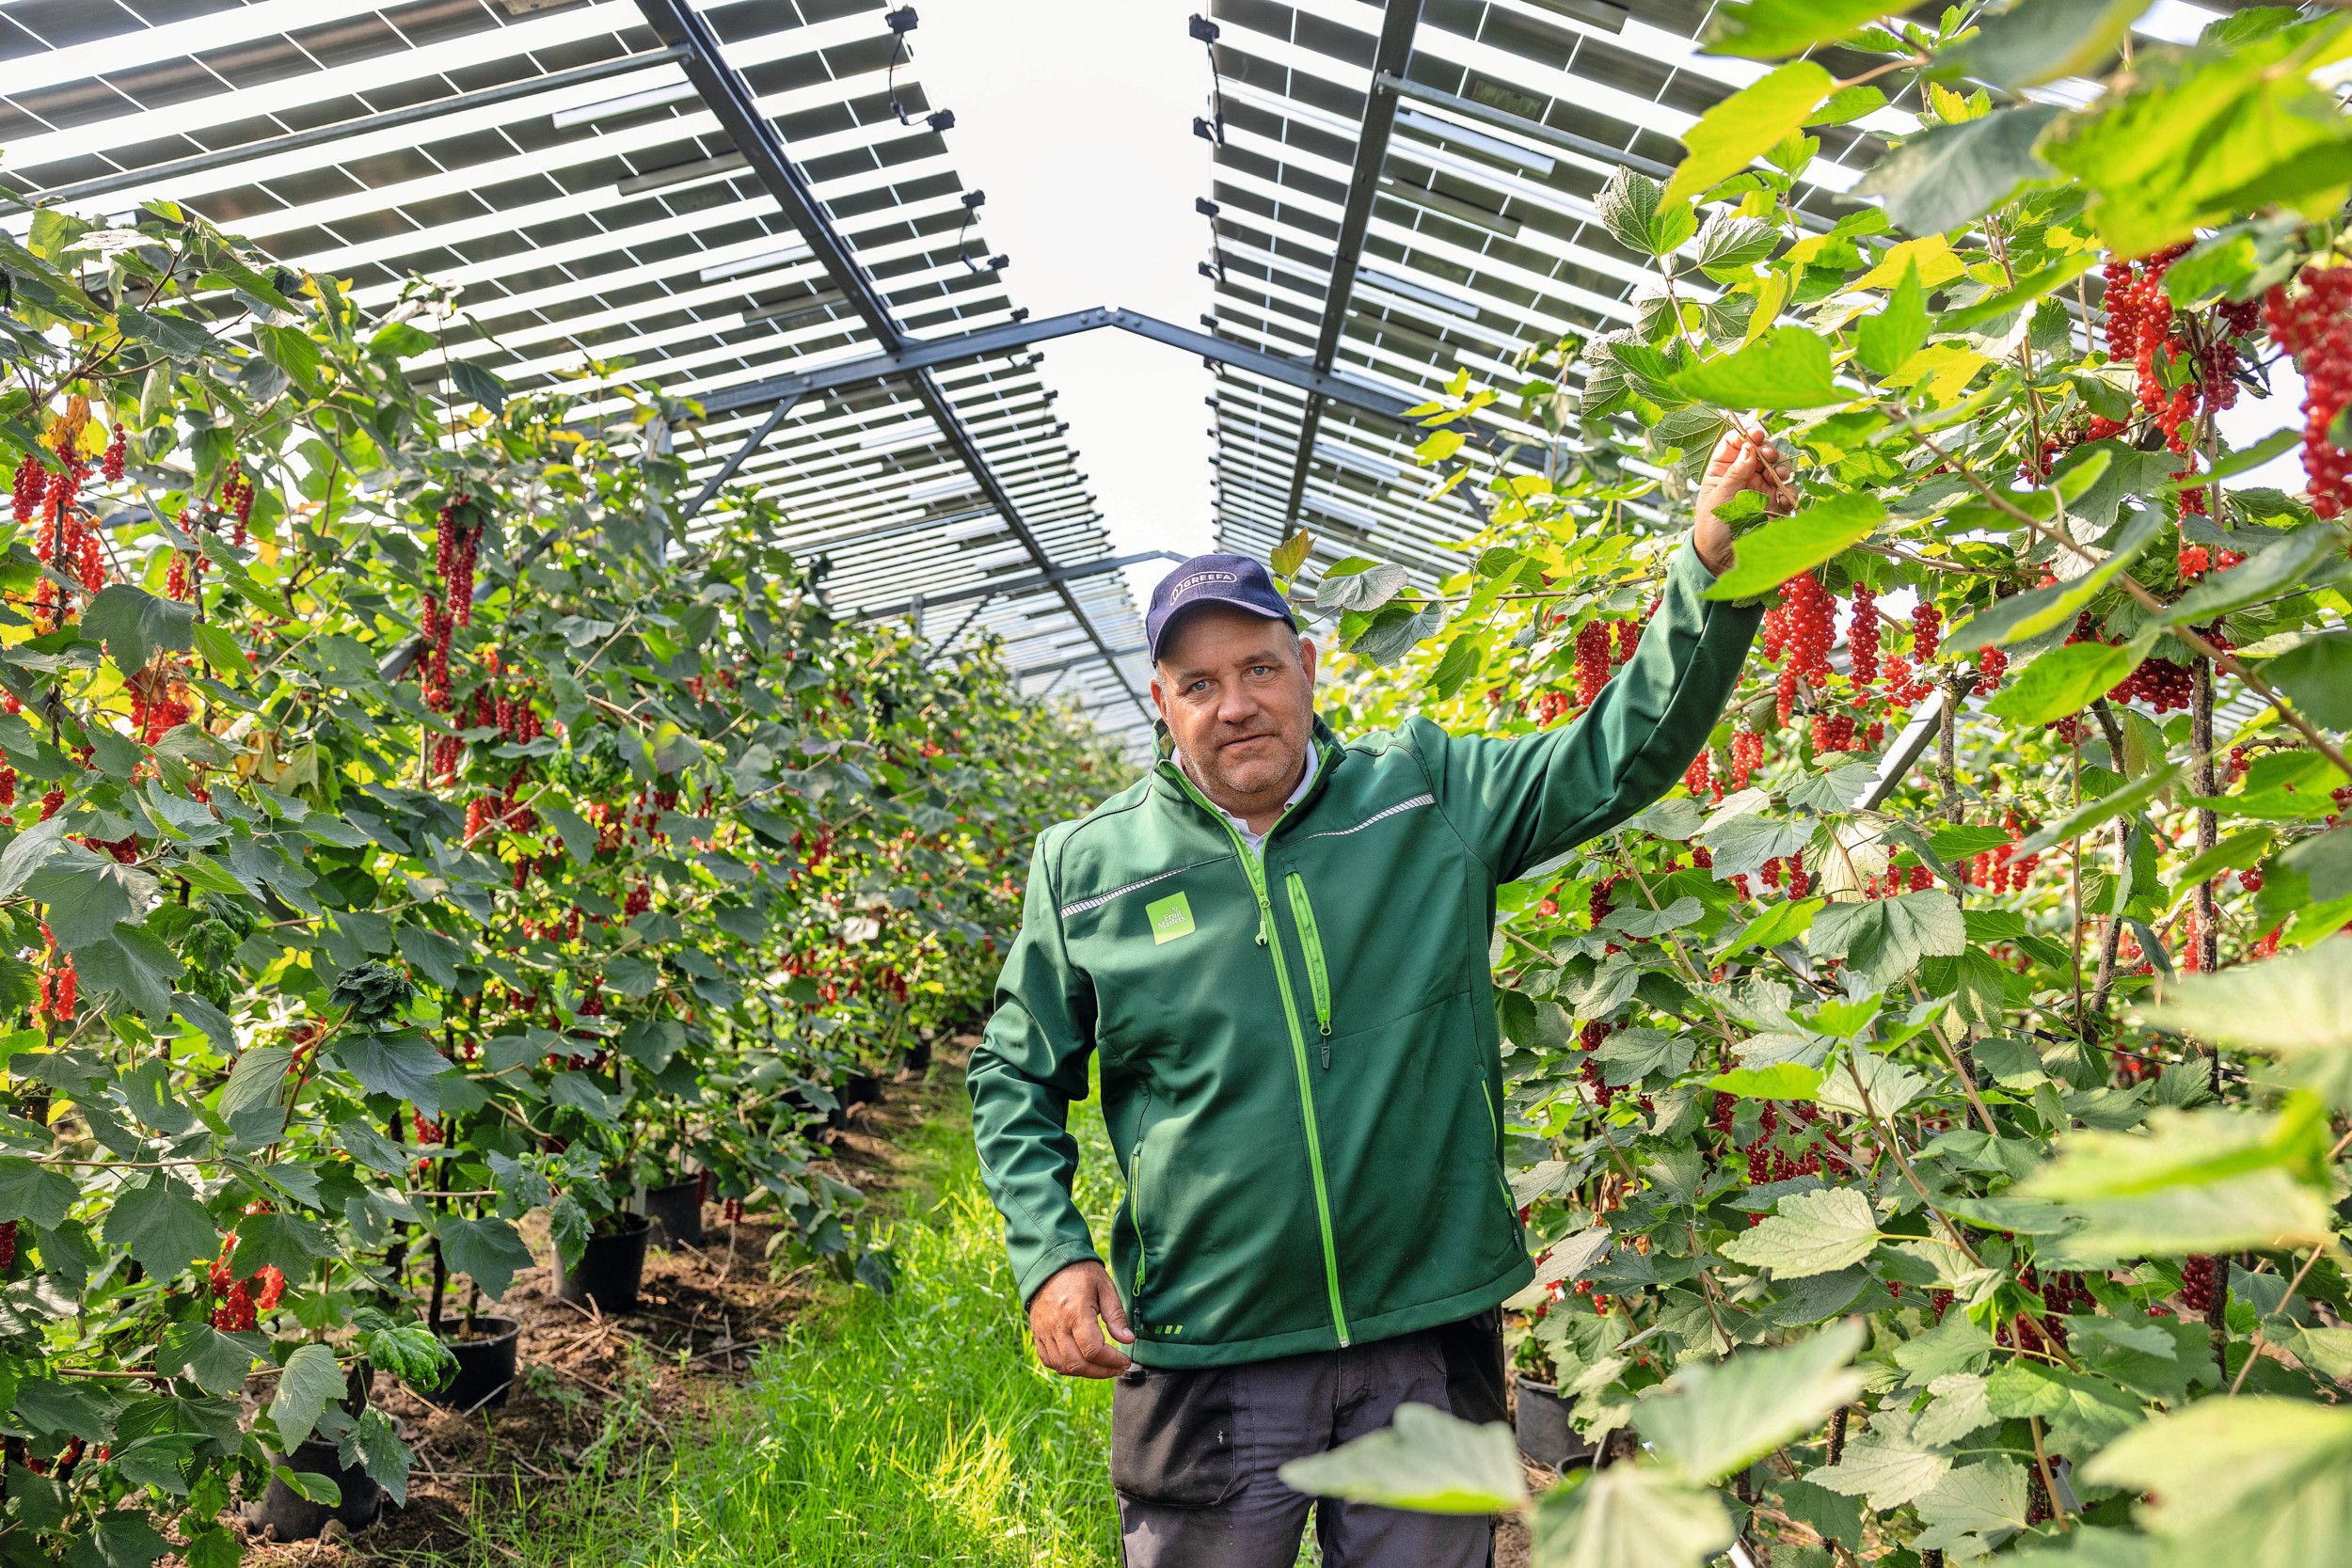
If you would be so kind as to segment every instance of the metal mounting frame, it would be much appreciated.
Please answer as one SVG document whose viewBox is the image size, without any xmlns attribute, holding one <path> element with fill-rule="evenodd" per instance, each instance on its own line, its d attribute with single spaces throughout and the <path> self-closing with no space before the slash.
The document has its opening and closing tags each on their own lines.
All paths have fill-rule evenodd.
<svg viewBox="0 0 2352 1568">
<path fill-rule="evenodd" d="M 727 62 L 707 19 L 687 0 L 635 0 L 638 8 L 665 47 L 684 50 L 680 62 L 689 78 L 761 182 L 811 249 L 825 274 L 887 353 L 903 353 L 911 343 L 880 292 L 840 236 L 805 177 L 788 155 L 773 124 L 761 113 L 746 83 Z M 993 468 L 928 364 L 914 369 L 911 385 L 948 445 L 1060 598 L 1138 711 L 1150 717 L 1149 705 L 1128 682 L 1108 643 L 1057 570 L 1055 561 Z M 932 595 L 925 602 L 941 603 L 946 595 Z"/>
</svg>

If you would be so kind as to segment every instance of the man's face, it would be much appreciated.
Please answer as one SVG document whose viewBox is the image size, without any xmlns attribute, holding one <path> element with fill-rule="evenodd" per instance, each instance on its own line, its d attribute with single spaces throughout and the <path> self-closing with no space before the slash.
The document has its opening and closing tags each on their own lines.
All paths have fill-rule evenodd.
<svg viewBox="0 0 2352 1568">
<path fill-rule="evenodd" d="M 1167 641 L 1152 684 L 1152 696 L 1180 750 L 1218 803 L 1279 800 L 1297 781 L 1311 739 L 1314 648 L 1281 623 L 1219 605 L 1206 605 L 1188 611 Z"/>
</svg>

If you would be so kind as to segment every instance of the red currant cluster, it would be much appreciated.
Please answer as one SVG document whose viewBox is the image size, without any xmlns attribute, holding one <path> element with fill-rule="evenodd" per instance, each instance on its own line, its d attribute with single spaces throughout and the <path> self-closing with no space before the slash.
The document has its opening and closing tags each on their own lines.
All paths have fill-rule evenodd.
<svg viewBox="0 0 2352 1568">
<path fill-rule="evenodd" d="M 281 1297 L 285 1282 L 283 1273 L 273 1265 L 265 1265 L 246 1280 L 233 1277 L 229 1260 L 238 1240 L 233 1230 L 226 1238 L 219 1258 L 211 1265 L 208 1281 L 216 1303 L 211 1320 L 214 1327 L 226 1333 L 251 1332 L 258 1327 L 259 1313 L 274 1309 Z"/>
<path fill-rule="evenodd" d="M 1590 707 L 1613 673 L 1610 626 L 1607 623 L 1594 618 L 1581 626 L 1575 637 L 1577 707 Z"/>
<path fill-rule="evenodd" d="M 2187 1315 L 2202 1319 L 2219 1303 L 2222 1284 L 2222 1266 L 2219 1258 L 2207 1255 L 2191 1255 L 2183 1263 L 2180 1300 Z"/>
<path fill-rule="evenodd" d="M 1808 682 L 1816 694 L 1825 689 L 1830 675 L 1829 654 L 1835 636 L 1835 601 L 1814 575 L 1808 573 L 1788 580 L 1781 589 L 1781 610 L 1785 619 L 1788 660 L 1781 671 L 1777 689 L 1778 721 L 1786 725 L 1793 712 L 1799 680 Z"/>
<path fill-rule="evenodd" d="M 103 479 L 109 483 L 119 483 L 123 479 L 127 466 L 128 437 L 126 429 L 119 422 L 112 427 L 112 437 L 102 457 L 101 471 Z"/>
<path fill-rule="evenodd" d="M 1694 798 L 1709 793 L 1711 787 L 1714 798 L 1720 800 L 1722 794 L 1720 786 L 1712 784 L 1712 755 L 1710 751 L 1703 746 L 1686 768 L 1683 783 L 1687 791 Z"/>
<path fill-rule="evenodd" d="M 191 713 L 184 684 L 174 674 L 158 684 L 135 678 L 130 686 L 132 725 L 145 745 L 152 748 L 172 729 L 188 721 Z M 159 693 L 151 696 L 150 688 L 154 685 L 162 686 Z"/>
<path fill-rule="evenodd" d="M 2128 356 L 2137 371 L 2138 404 L 2165 433 L 2168 449 L 2185 459 L 2180 475 L 2195 469 L 2193 437 L 2185 432 L 2202 411 L 2209 416 L 2234 406 L 2241 353 L 2232 333 L 2251 331 L 2254 314 L 2250 306 L 2226 306 L 2206 321 L 2203 331 L 2193 330 L 2192 318 L 2175 311 L 2162 285 L 2163 274 L 2188 248 L 2185 243 L 2158 251 L 2133 263 L 2111 254 L 2106 266 L 2107 329 L 2110 357 L 2120 362 Z M 2205 513 L 2205 489 L 2194 487 L 2182 491 L 2179 502 L 2184 513 Z"/>
<path fill-rule="evenodd" d="M 651 906 L 652 898 L 649 883 L 640 880 L 627 894 L 624 906 L 624 919 L 632 919 L 648 911 Z"/>
<path fill-rule="evenodd" d="M 1831 714 L 1818 710 L 1809 717 L 1812 746 L 1817 754 L 1858 751 L 1856 720 L 1851 714 Z M 1870 726 L 1869 742 L 1875 746 L 1883 726 L 1874 723 Z"/>
<path fill-rule="evenodd" d="M 19 1221 L 10 1220 L 0 1223 L 0 1275 L 13 1269 L 16 1259 L 18 1244 Z"/>
<path fill-rule="evenodd" d="M 2324 518 L 2333 518 L 2352 504 L 2352 454 L 2329 441 L 2328 433 L 2352 395 L 2352 266 L 2327 267 L 2306 266 L 2299 277 L 2304 292 L 2291 296 L 2282 283 L 2268 292 L 2262 306 L 2271 339 L 2296 360 L 2306 382 L 2304 463 L 2312 509 Z"/>
<path fill-rule="evenodd" d="M 723 1202 L 723 1220 L 727 1223 L 740 1223 L 744 1216 L 743 1204 L 741 1199 L 737 1197 L 729 1197 Z"/>
<path fill-rule="evenodd" d="M 1803 898 L 1809 884 L 1809 877 L 1803 863 L 1802 849 L 1791 851 L 1788 856 L 1767 859 L 1758 874 L 1766 886 L 1785 890 L 1789 898 Z"/>
<path fill-rule="evenodd" d="M 2039 863 L 2039 854 L 2017 855 L 2014 847 L 2026 837 L 2024 825 L 2014 810 L 2005 815 L 2003 826 L 2010 835 L 2010 843 L 1974 855 L 1965 879 L 1972 884 L 1995 894 L 2023 892 Z"/>
<path fill-rule="evenodd" d="M 1879 676 L 1882 627 L 1882 619 L 1876 606 L 1875 591 L 1866 583 L 1854 586 L 1847 634 L 1851 679 L 1857 688 L 1867 688 L 1875 684 Z"/>
<path fill-rule="evenodd" d="M 1598 1109 L 1605 1112 L 1611 1108 L 1617 1090 L 1605 1081 L 1599 1064 L 1594 1054 L 1613 1031 L 1610 1024 L 1597 1021 L 1584 1023 L 1580 1032 L 1580 1047 L 1585 1054 L 1580 1069 L 1580 1078 L 1592 1091 Z"/>
<path fill-rule="evenodd" d="M 1924 864 L 1915 864 L 1907 868 L 1891 863 L 1880 879 L 1864 889 L 1866 898 L 1897 896 L 1907 891 L 1915 892 L 1928 890 L 1933 883 L 1932 872 Z"/>
<path fill-rule="evenodd" d="M 2110 701 L 2122 703 L 2145 702 L 2159 715 L 2177 709 L 2185 710 L 2191 705 L 2196 686 L 2193 667 L 2153 657 L 2146 658 L 2106 694 Z"/>
<path fill-rule="evenodd" d="M 58 950 L 45 922 L 41 927 L 45 945 L 44 959 L 34 1017 L 36 1027 L 45 1023 L 60 1025 L 71 1024 L 75 1019 L 78 1007 L 78 975 L 72 957 Z"/>
<path fill-rule="evenodd" d="M 255 499 L 255 486 L 234 458 L 225 465 L 218 491 L 217 509 L 228 513 L 236 519 L 232 541 L 241 549 L 247 543 L 250 519 Z"/>
<path fill-rule="evenodd" d="M 1763 737 L 1743 723 L 1733 735 L 1730 752 L 1733 774 L 1732 788 L 1736 790 L 1747 788 L 1752 775 L 1762 764 L 1764 755 Z"/>
<path fill-rule="evenodd" d="M 437 712 L 447 711 L 450 701 L 448 654 L 455 628 L 470 625 L 474 578 L 482 525 L 466 526 L 458 521 L 454 509 L 468 504 L 469 497 L 456 493 L 437 512 L 435 568 L 441 591 L 423 594 L 421 632 L 428 647 L 420 662 L 426 706 Z"/>
<path fill-rule="evenodd" d="M 1544 691 L 1537 699 L 1536 711 L 1538 724 L 1547 726 L 1574 710 L 1574 698 L 1565 689 L 1554 689 Z"/>
<path fill-rule="evenodd" d="M 2007 670 L 2009 662 L 2007 654 L 1998 648 L 1987 647 L 1979 652 L 1977 661 L 1977 672 L 1974 689 L 1979 695 L 1988 695 L 1996 689 Z"/>
</svg>

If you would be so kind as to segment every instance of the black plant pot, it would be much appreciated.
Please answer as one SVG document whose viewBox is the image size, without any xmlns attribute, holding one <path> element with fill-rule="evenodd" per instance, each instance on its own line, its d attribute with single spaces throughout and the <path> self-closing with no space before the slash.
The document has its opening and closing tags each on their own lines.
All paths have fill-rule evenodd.
<svg viewBox="0 0 2352 1568">
<path fill-rule="evenodd" d="M 1515 1372 L 1516 1415 L 1515 1423 L 1519 1451 L 1528 1461 L 1557 1470 L 1591 1462 L 1592 1449 L 1571 1427 L 1569 1420 L 1573 1401 L 1561 1395 L 1555 1386 L 1537 1381 L 1524 1372 Z"/>
<path fill-rule="evenodd" d="M 621 1315 L 636 1309 L 650 1223 L 643 1214 L 624 1213 L 613 1216 L 617 1229 L 590 1235 L 577 1267 L 566 1268 L 559 1251 L 556 1265 L 558 1297 L 570 1304 L 593 1306 L 602 1315 Z"/>
<path fill-rule="evenodd" d="M 382 1503 L 381 1487 L 358 1465 L 344 1466 L 334 1444 L 314 1438 L 303 1442 L 291 1458 L 272 1453 L 272 1461 L 294 1470 L 324 1475 L 334 1481 L 341 1492 L 341 1503 L 332 1506 L 307 1500 L 273 1474 L 261 1499 L 245 1506 L 246 1522 L 257 1535 L 269 1534 L 280 1542 L 315 1539 L 330 1519 L 339 1520 L 349 1529 L 360 1528 L 377 1518 Z"/>
<path fill-rule="evenodd" d="M 703 1178 L 698 1175 L 663 1187 L 649 1189 L 644 1197 L 644 1211 L 654 1227 L 653 1239 L 659 1243 L 670 1245 L 700 1245 L 704 1239 L 702 1194 Z"/>
<path fill-rule="evenodd" d="M 517 1375 L 519 1322 L 505 1317 L 485 1316 L 474 1319 L 472 1336 L 461 1338 L 462 1324 L 443 1324 L 439 1335 L 456 1360 L 456 1370 L 448 1386 L 421 1395 L 431 1403 L 464 1413 L 504 1405 Z"/>
<path fill-rule="evenodd" d="M 904 1055 L 901 1071 L 906 1075 L 918 1078 L 926 1075 L 932 1059 L 932 1042 L 926 1037 L 918 1040 L 908 1048 Z"/>
<path fill-rule="evenodd" d="M 844 1081 L 840 1092 L 842 1100 L 849 1104 L 868 1103 L 878 1101 L 881 1097 L 882 1079 L 877 1073 L 860 1071 L 849 1074 Z"/>
</svg>

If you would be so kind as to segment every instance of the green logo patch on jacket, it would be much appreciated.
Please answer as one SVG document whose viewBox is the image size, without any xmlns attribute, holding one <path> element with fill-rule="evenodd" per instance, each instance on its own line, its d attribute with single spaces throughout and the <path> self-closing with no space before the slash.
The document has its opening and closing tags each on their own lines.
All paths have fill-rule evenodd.
<svg viewBox="0 0 2352 1568">
<path fill-rule="evenodd" d="M 1186 895 L 1181 892 L 1148 905 L 1145 911 L 1152 932 L 1155 945 L 1194 933 L 1195 925 Z"/>
</svg>

